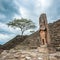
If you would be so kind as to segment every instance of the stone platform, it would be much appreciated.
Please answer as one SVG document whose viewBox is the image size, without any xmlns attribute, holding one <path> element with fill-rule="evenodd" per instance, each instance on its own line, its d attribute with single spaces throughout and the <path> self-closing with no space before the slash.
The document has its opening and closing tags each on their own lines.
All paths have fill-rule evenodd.
<svg viewBox="0 0 60 60">
<path fill-rule="evenodd" d="M 48 45 L 40 45 L 40 47 L 38 47 L 38 51 L 41 53 L 48 53 L 49 52 L 47 46 Z"/>
</svg>

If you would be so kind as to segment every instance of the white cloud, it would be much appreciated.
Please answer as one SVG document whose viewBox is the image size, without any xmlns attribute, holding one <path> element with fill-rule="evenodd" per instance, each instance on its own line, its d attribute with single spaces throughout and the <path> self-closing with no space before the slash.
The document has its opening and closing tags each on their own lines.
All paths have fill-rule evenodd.
<svg viewBox="0 0 60 60">
<path fill-rule="evenodd" d="M 19 11 L 19 13 L 22 15 L 16 15 L 16 14 L 12 17 L 15 18 L 21 18 L 22 17 L 27 18 L 32 20 L 36 23 L 37 27 L 39 22 L 37 21 L 40 19 L 38 19 L 41 13 L 43 12 L 47 12 L 47 11 L 52 5 L 52 1 L 54 0 L 13 0 L 17 7 Z M 20 29 L 16 28 L 18 29 L 13 29 L 12 27 L 8 27 L 6 24 L 2 23 L 0 23 L 0 29 L 1 29 L 5 31 L 10 32 L 14 35 L 1 34 L 0 35 L 0 41 L 4 42 L 2 40 L 6 41 L 10 39 L 11 37 L 12 39 L 12 36 L 22 33 L 20 31 Z M 2 14 L 2 16 L 0 13 L 0 18 L 6 18 L 6 16 Z M 29 30 L 24 33 L 27 34 L 28 34 Z M 31 7 L 32 7 L 32 8 L 31 9 Z M 53 14 L 53 11 L 52 12 Z M 54 11 L 54 13 L 55 13 L 55 12 Z M 49 13 L 48 14 L 49 16 Z M 50 18 L 51 20 L 51 17 Z M 10 36 L 10 37 L 9 38 L 9 36 Z"/>
<path fill-rule="evenodd" d="M 21 1 L 19 0 L 17 1 L 17 0 L 15 0 L 16 5 L 18 6 L 19 12 L 21 14 L 21 17 L 24 17 L 24 18 L 29 18 L 29 19 L 32 19 L 35 23 L 38 22 L 38 20 L 35 21 L 35 19 L 38 19 L 39 16 L 40 16 L 40 15 L 43 12 L 43 13 L 48 13 L 46 12 L 48 9 L 52 5 L 53 0 L 33 0 L 31 1 L 31 0 L 23 0 Z M 33 7 L 32 11 L 31 9 L 29 9 L 28 7 Z M 17 15 L 17 18 L 19 18 L 19 16 Z M 30 6 L 29 4 L 31 4 Z M 27 7 L 27 6 L 29 6 Z"/>
<path fill-rule="evenodd" d="M 15 36 L 13 35 L 1 34 L 0 32 L 0 43 L 3 44 L 9 41 L 10 40 Z"/>
<path fill-rule="evenodd" d="M 29 18 L 30 13 L 29 15 L 30 12 L 27 10 L 29 9 L 27 9 L 23 6 L 19 3 L 21 3 L 20 0 L 16 1 L 18 0 L 15 0 L 14 3 L 18 6 L 18 10 L 20 15 L 16 15 L 16 13 L 13 18 L 19 18 L 24 17 L 25 18 Z M 28 0 L 22 0 L 24 4 L 25 3 L 28 3 L 30 1 Z"/>
<path fill-rule="evenodd" d="M 14 20 L 14 18 L 18 19 L 22 18 L 20 17 L 22 16 L 15 14 L 13 18 Z"/>
<path fill-rule="evenodd" d="M 14 2 L 18 7 L 19 13 L 22 15 L 18 15 L 14 14 L 16 15 L 12 18 L 21 18 L 22 17 L 32 19 L 36 24 L 37 26 L 38 24 L 38 19 L 39 15 L 43 12 L 45 12 L 45 9 L 49 8 L 52 4 L 52 0 L 35 0 L 37 1 L 33 0 L 33 2 L 30 1 L 32 0 L 22 0 L 23 5 L 24 3 L 28 5 L 29 5 L 29 1 L 31 4 L 34 4 L 34 7 L 32 6 L 30 6 L 34 8 L 34 9 L 32 11 L 27 8 L 25 7 L 27 6 L 23 6 L 20 4 L 20 0 L 16 1 L 18 0 L 14 0 Z M 15 33 L 20 30 L 18 28 L 17 30 L 7 26 L 6 24 L 2 24 L 0 23 L 1 30 L 2 29 L 9 31 L 13 33 Z M 6 18 L 5 17 L 3 14 L 2 16 L 0 15 L 2 18 Z M 35 15 L 37 16 L 32 16 Z M 6 28 L 3 28 L 4 27 Z"/>
<path fill-rule="evenodd" d="M 3 12 L 5 9 L 2 4 L 1 1 L 1 0 L 0 1 L 0 8 Z"/>
<path fill-rule="evenodd" d="M 13 29 L 15 28 L 9 27 L 5 24 L 4 23 L 0 23 L 0 29 L 4 30 L 5 31 L 9 32 L 13 34 L 17 34 L 16 35 L 20 33 L 20 30 L 19 28 Z M 18 31 L 19 33 L 17 33 Z"/>
<path fill-rule="evenodd" d="M 3 14 L 0 14 L 0 19 L 2 19 L 3 17 L 3 19 L 7 17 Z"/>
<path fill-rule="evenodd" d="M 0 34 L 0 41 L 6 39 L 8 39 L 11 35 L 4 34 Z"/>
<path fill-rule="evenodd" d="M 34 3 L 35 7 L 35 13 L 38 15 L 42 13 L 47 13 L 45 12 L 49 9 L 48 8 L 52 6 L 52 4 L 53 0 L 39 0 L 35 1 L 35 5 Z"/>
<path fill-rule="evenodd" d="M 21 17 L 27 18 L 28 16 L 29 18 L 29 11 L 25 8 L 21 6 L 20 9 Z"/>
<path fill-rule="evenodd" d="M 19 1 L 20 0 L 16 1 L 18 0 L 13 0 L 13 1 L 19 9 L 20 6 Z"/>
<path fill-rule="evenodd" d="M 11 34 L 4 33 L 3 35 L 0 31 L 0 44 L 3 44 L 7 42 L 17 35 L 21 34 L 20 29 L 19 28 L 13 29 L 12 27 L 8 27 L 6 24 L 2 23 L 0 23 L 0 29 L 4 31 L 10 32 Z"/>
<path fill-rule="evenodd" d="M 51 6 L 51 0 L 38 0 L 38 5 L 40 1 L 40 3 L 42 8 L 49 8 L 47 7 Z"/>
<path fill-rule="evenodd" d="M 6 24 L 0 23 L 0 29 L 1 29 L 8 32 L 12 33 L 13 34 L 9 34 L 3 33 L 5 34 L 0 33 L 0 44 L 3 44 L 7 42 L 13 38 L 17 35 L 21 34 L 21 32 L 19 28 L 14 29 L 10 27 L 9 28 Z M 27 30 L 27 32 L 26 30 L 24 34 L 28 34 L 29 36 L 30 32 L 29 34 L 30 30 Z"/>
</svg>

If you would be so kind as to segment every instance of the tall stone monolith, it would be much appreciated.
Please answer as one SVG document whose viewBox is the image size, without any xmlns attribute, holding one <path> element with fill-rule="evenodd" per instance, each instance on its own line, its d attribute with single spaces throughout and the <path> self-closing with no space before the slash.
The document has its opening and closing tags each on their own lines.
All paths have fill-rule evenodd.
<svg viewBox="0 0 60 60">
<path fill-rule="evenodd" d="M 40 15 L 39 20 L 39 25 L 40 29 L 39 27 L 40 40 L 42 40 L 39 42 L 41 43 L 39 48 L 38 46 L 38 51 L 43 54 L 43 60 L 49 60 L 49 54 L 48 45 L 50 45 L 50 38 L 48 25 L 47 20 L 46 14 L 44 13 Z"/>
<path fill-rule="evenodd" d="M 39 23 L 40 29 L 39 27 L 40 32 L 39 30 L 40 36 L 41 44 L 43 45 L 47 45 L 50 44 L 50 37 L 48 25 L 47 20 L 46 14 L 42 13 L 44 14 L 41 14 L 40 18 L 39 16 Z"/>
</svg>

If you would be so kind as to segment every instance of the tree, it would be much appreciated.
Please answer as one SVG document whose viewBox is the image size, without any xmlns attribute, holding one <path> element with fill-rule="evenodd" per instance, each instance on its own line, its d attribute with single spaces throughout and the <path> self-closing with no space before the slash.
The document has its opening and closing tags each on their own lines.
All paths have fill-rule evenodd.
<svg viewBox="0 0 60 60">
<path fill-rule="evenodd" d="M 26 20 L 28 19 L 20 18 L 22 19 L 15 19 L 12 21 L 8 23 L 7 24 L 7 25 L 12 27 L 16 27 L 20 28 L 21 32 L 22 37 L 24 33 L 26 30 L 27 30 L 36 28 L 35 24 L 33 24 L 35 23 L 30 20 Z"/>
</svg>

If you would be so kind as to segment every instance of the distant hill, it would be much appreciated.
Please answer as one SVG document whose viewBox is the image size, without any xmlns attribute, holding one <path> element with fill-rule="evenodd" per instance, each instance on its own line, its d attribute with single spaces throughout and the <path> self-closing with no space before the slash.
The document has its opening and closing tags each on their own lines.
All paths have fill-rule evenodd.
<svg viewBox="0 0 60 60">
<path fill-rule="evenodd" d="M 39 31 L 36 31 L 36 32 L 28 36 L 24 36 L 22 40 L 20 35 L 19 37 L 19 35 L 14 38 L 6 43 L 6 44 L 3 45 L 3 49 L 10 49 L 16 47 L 18 46 L 16 45 L 21 45 L 21 44 L 29 46 L 33 46 L 34 47 L 39 46 L 40 42 L 39 44 L 40 39 L 39 35 Z M 51 39 L 51 42 L 52 46 L 56 47 L 55 48 L 60 46 L 60 20 L 57 21 L 53 22 L 55 23 L 49 23 L 49 27 Z"/>
</svg>

